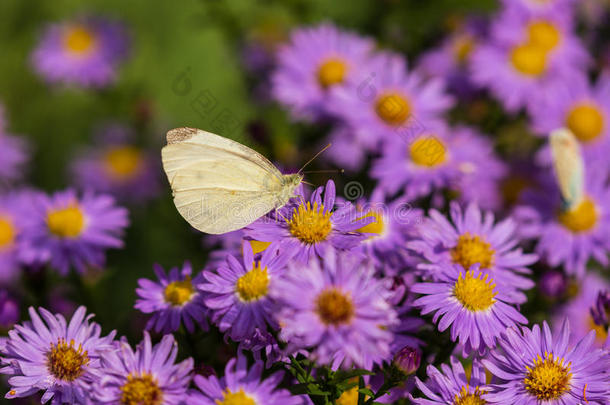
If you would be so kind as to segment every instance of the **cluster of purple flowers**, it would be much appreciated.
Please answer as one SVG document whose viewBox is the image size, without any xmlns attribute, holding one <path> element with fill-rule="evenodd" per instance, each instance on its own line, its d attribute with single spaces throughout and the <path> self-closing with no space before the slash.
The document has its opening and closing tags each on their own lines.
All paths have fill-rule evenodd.
<svg viewBox="0 0 610 405">
<path fill-rule="evenodd" d="M 113 331 L 105 336 L 84 307 L 77 308 L 70 321 L 45 309 L 29 308 L 29 320 L 18 323 L 18 306 L 8 293 L 0 290 L 0 324 L 13 327 L 0 343 L 0 373 L 9 375 L 7 399 L 42 394 L 41 403 L 152 405 L 276 405 L 391 403 L 474 405 L 497 404 L 608 404 L 610 400 L 610 285 L 605 274 L 610 246 L 610 167 L 605 156 L 610 150 L 610 71 L 601 71 L 590 81 L 593 58 L 576 32 L 577 6 L 575 1 L 506 0 L 492 17 L 460 22 L 440 45 L 410 65 L 401 54 L 378 49 L 374 40 L 329 24 L 295 29 L 269 65 L 271 95 L 296 120 L 333 125 L 329 138 L 335 145 L 326 156 L 335 164 L 375 181 L 370 198 L 351 199 L 338 196 L 334 180 L 312 190 L 301 184 L 290 202 L 240 230 L 205 240 L 213 249 L 204 268 L 195 270 L 188 261 L 167 271 L 155 264 L 156 280 L 139 279 L 135 308 L 149 316 L 141 342 L 135 348 Z M 153 198 L 158 187 L 157 166 L 123 125 L 104 126 L 97 144 L 74 161 L 71 170 L 78 188 L 96 190 L 80 193 L 72 189 L 51 194 L 18 187 L 0 196 L 0 283 L 9 283 L 22 271 L 46 265 L 62 274 L 104 266 L 106 249 L 121 247 L 128 214 L 111 196 L 130 202 Z M 452 107 L 494 98 L 507 116 L 522 121 L 530 134 L 545 138 L 553 129 L 568 128 L 582 146 L 585 165 L 584 197 L 578 205 L 566 209 L 545 145 L 527 157 L 501 159 L 491 135 L 450 118 Z M 127 49 L 122 27 L 93 17 L 51 27 L 33 57 L 35 68 L 49 80 L 97 87 L 110 83 Z M 212 330 L 236 349 L 221 376 L 179 353 L 176 337 Z M 19 179 L 27 148 L 18 141 L 9 141 L 0 154 L 0 179 L 10 185 Z M 528 327 L 531 306 L 549 305 L 548 319 Z M 155 345 L 149 331 L 163 336 Z M 0 116 L 0 138 L 4 136 L 4 121 Z"/>
</svg>

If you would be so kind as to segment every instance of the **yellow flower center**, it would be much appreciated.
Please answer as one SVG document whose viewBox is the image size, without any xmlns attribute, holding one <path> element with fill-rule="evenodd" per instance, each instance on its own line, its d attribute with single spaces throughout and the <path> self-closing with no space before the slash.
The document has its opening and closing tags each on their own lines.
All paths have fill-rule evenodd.
<svg viewBox="0 0 610 405">
<path fill-rule="evenodd" d="M 513 48 L 510 54 L 510 60 L 514 68 L 519 72 L 525 75 L 537 77 L 543 74 L 546 70 L 547 58 L 547 53 L 545 49 L 532 44 L 522 44 Z"/>
<path fill-rule="evenodd" d="M 73 54 L 82 55 L 89 53 L 96 45 L 96 40 L 94 34 L 88 29 L 82 26 L 74 26 L 67 31 L 64 38 L 64 46 L 66 50 Z"/>
<path fill-rule="evenodd" d="M 588 315 L 588 319 L 589 327 L 590 329 L 595 331 L 596 333 L 596 341 L 602 344 L 607 340 L 609 331 L 603 326 L 596 323 L 591 315 Z M 608 314 L 610 317 L 610 312 Z"/>
<path fill-rule="evenodd" d="M 375 218 L 375 221 L 362 227 L 357 230 L 357 232 L 365 233 L 369 233 L 378 235 L 382 234 L 384 230 L 384 222 L 382 212 L 371 211 L 366 214 L 358 219 L 359 220 L 364 218 L 373 217 Z M 375 235 L 371 235 L 373 236 L 369 236 L 369 240 L 375 237 Z"/>
<path fill-rule="evenodd" d="M 120 405 L 161 405 L 163 402 L 163 393 L 154 377 L 146 373 L 140 375 L 128 374 L 126 383 L 121 388 L 121 394 Z"/>
<path fill-rule="evenodd" d="M 541 20 L 530 23 L 527 29 L 528 40 L 529 44 L 539 47 L 546 51 L 551 51 L 560 43 L 561 35 L 559 31 L 551 22 Z"/>
<path fill-rule="evenodd" d="M 106 172 L 112 177 L 116 179 L 127 179 L 133 177 L 138 171 L 142 163 L 141 153 L 137 148 L 130 146 L 122 146 L 110 149 L 104 156 L 104 161 Z"/>
<path fill-rule="evenodd" d="M 461 265 L 466 270 L 470 269 L 471 266 L 478 263 L 482 269 L 488 269 L 492 267 L 494 260 L 495 251 L 490 247 L 492 246 L 479 236 L 472 236 L 467 232 L 459 236 L 456 246 L 450 250 L 450 252 L 453 262 Z"/>
<path fill-rule="evenodd" d="M 241 300 L 248 302 L 255 301 L 267 295 L 270 280 L 267 268 L 261 269 L 260 262 L 253 263 L 252 269 L 237 280 L 236 286 L 236 290 Z"/>
<path fill-rule="evenodd" d="M 469 35 L 461 35 L 454 40 L 452 44 L 453 55 L 456 61 L 460 64 L 464 64 L 469 56 L 475 48 L 475 42 L 473 38 Z"/>
<path fill-rule="evenodd" d="M 343 324 L 349 323 L 354 314 L 354 307 L 350 296 L 335 288 L 331 288 L 323 291 L 316 297 L 316 312 L 324 324 L 337 326 Z"/>
<path fill-rule="evenodd" d="M 336 402 L 337 405 L 357 405 L 358 403 L 358 397 L 359 395 L 357 386 L 355 386 L 343 392 Z"/>
<path fill-rule="evenodd" d="M 408 99 L 399 93 L 392 92 L 381 95 L 377 100 L 375 106 L 375 110 L 379 118 L 389 125 L 396 126 L 403 124 L 407 120 L 411 113 L 412 108 Z"/>
<path fill-rule="evenodd" d="M 217 400 L 215 401 L 217 405 L 257 405 L 256 401 L 244 392 L 243 388 L 240 388 L 240 390 L 234 393 L 227 388 L 225 394 L 224 392 L 223 400 Z"/>
<path fill-rule="evenodd" d="M 453 290 L 453 294 L 463 306 L 465 308 L 472 312 L 485 311 L 494 304 L 496 292 L 494 292 L 495 285 L 492 279 L 488 279 L 488 274 L 481 278 L 483 274 L 479 274 L 478 278 L 473 277 L 472 272 L 468 271 L 463 277 L 461 272 L 454 286 Z"/>
<path fill-rule="evenodd" d="M 576 207 L 567 211 L 561 211 L 558 216 L 560 223 L 574 233 L 584 232 L 590 230 L 596 225 L 598 217 L 596 205 L 591 199 L 586 198 Z"/>
<path fill-rule="evenodd" d="M 415 140 L 409 147 L 409 152 L 411 160 L 417 165 L 427 167 L 434 167 L 443 164 L 446 160 L 446 148 L 443 142 L 433 136 L 423 136 Z"/>
<path fill-rule="evenodd" d="M 346 63 L 342 59 L 336 58 L 330 58 L 321 63 L 317 72 L 317 76 L 318 82 L 323 88 L 327 88 L 332 86 L 343 82 L 348 68 Z"/>
<path fill-rule="evenodd" d="M 255 240 L 251 240 L 250 243 L 252 249 L 254 254 L 256 254 L 262 252 L 267 249 L 267 247 L 272 243 L 270 242 L 264 242 Z"/>
<path fill-rule="evenodd" d="M 325 240 L 333 228 L 330 220 L 331 212 L 324 213 L 324 204 L 319 206 L 316 202 L 312 207 L 309 201 L 306 205 L 300 204 L 298 210 L 295 208 L 291 219 L 287 221 L 290 233 L 304 243 L 309 244 L 314 244 Z"/>
<path fill-rule="evenodd" d="M 89 362 L 87 351 L 83 351 L 82 347 L 79 343 L 78 349 L 74 349 L 74 340 L 71 340 L 69 344 L 62 337 L 55 345 L 51 344 L 50 350 L 47 354 L 47 367 L 49 372 L 57 379 L 65 381 L 73 381 L 81 376 L 85 373 L 85 367 Z"/>
<path fill-rule="evenodd" d="M 604 129 L 604 118 L 599 108 L 595 105 L 591 103 L 579 103 L 570 110 L 567 116 L 566 123 L 568 127 L 577 138 L 582 142 L 587 142 L 595 139 L 600 136 Z"/>
<path fill-rule="evenodd" d="M 0 251 L 7 249 L 13 242 L 15 238 L 15 229 L 12 222 L 8 217 L 4 217 L 0 216 Z"/>
<path fill-rule="evenodd" d="M 80 236 L 85 226 L 85 218 L 83 213 L 77 203 L 67 207 L 67 208 L 52 210 L 47 213 L 47 225 L 50 232 L 54 235 L 61 238 L 75 238 Z"/>
<path fill-rule="evenodd" d="M 541 400 L 546 401 L 558 399 L 568 390 L 572 374 L 570 372 L 570 363 L 563 365 L 564 359 L 555 359 L 553 353 L 545 353 L 545 357 L 543 360 L 539 355 L 533 361 L 533 367 L 526 366 L 527 372 L 524 382 L 526 390 L 532 395 Z"/>
<path fill-rule="evenodd" d="M 485 400 L 481 398 L 482 393 L 478 387 L 476 387 L 474 392 L 470 394 L 469 386 L 467 385 L 461 388 L 460 393 L 455 395 L 455 398 L 452 405 L 484 405 L 488 403 Z"/>
<path fill-rule="evenodd" d="M 190 276 L 188 276 L 182 281 L 174 281 L 167 285 L 164 291 L 164 297 L 166 302 L 174 306 L 181 306 L 190 301 L 192 297 L 195 293 L 195 290 L 192 284 Z"/>
</svg>

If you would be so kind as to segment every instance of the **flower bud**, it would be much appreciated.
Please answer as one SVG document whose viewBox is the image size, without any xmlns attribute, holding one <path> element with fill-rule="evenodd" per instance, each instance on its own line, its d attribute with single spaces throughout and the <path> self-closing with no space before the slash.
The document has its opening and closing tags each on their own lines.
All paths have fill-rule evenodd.
<svg viewBox="0 0 610 405">
<path fill-rule="evenodd" d="M 393 360 L 393 365 L 404 374 L 408 375 L 412 374 L 419 368 L 421 360 L 421 353 L 418 349 L 408 346 L 406 346 L 396 353 Z"/>
<path fill-rule="evenodd" d="M 539 282 L 539 288 L 542 293 L 549 298 L 557 299 L 561 297 L 566 293 L 567 287 L 567 281 L 565 277 L 561 272 L 555 271 L 546 271 L 542 276 Z"/>
</svg>

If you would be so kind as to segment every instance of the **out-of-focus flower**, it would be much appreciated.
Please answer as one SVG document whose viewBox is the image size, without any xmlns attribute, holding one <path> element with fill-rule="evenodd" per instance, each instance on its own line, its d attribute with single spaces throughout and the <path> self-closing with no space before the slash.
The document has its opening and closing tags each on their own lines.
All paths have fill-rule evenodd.
<svg viewBox="0 0 610 405">
<path fill-rule="evenodd" d="M 491 358 L 482 360 L 483 364 L 499 381 L 492 386 L 492 391 L 486 395 L 486 400 L 493 404 L 520 403 L 532 403 L 575 404 L 579 403 L 602 404 L 610 397 L 610 388 L 607 371 L 610 366 L 610 357 L 607 351 L 591 348 L 595 332 L 590 333 L 574 346 L 569 344 L 570 336 L 569 324 L 567 320 L 554 338 L 549 327 L 545 321 L 541 330 L 540 325 L 534 325 L 531 330 L 525 327 L 519 331 L 515 328 L 508 328 L 499 343 L 498 350 L 492 351 Z"/>
<path fill-rule="evenodd" d="M 177 364 L 178 347 L 172 335 L 165 335 L 159 344 L 153 346 L 149 334 L 144 331 L 144 339 L 134 351 L 125 339 L 117 343 L 115 350 L 102 357 L 103 373 L 101 378 L 96 381 L 94 395 L 96 403 L 109 404 L 156 404 L 179 405 L 184 403 L 191 378 L 191 374 L 193 367 L 193 360 L 189 358 Z"/>
<path fill-rule="evenodd" d="M 356 231 L 375 220 L 370 217 L 358 219 L 358 215 L 353 205 L 349 203 L 341 204 L 335 211 L 335 183 L 330 179 L 324 187 L 318 187 L 311 195 L 308 202 L 305 197 L 302 186 L 298 189 L 296 197 L 288 204 L 267 216 L 263 217 L 245 229 L 245 235 L 254 240 L 262 242 L 272 242 L 279 241 L 281 250 L 294 254 L 294 258 L 300 262 L 305 262 L 316 256 L 323 256 L 324 252 L 330 248 L 348 250 L 357 246 L 367 236 Z"/>
<path fill-rule="evenodd" d="M 562 272 L 553 270 L 549 270 L 542 274 L 539 281 L 539 288 L 542 293 L 546 296 L 550 298 L 557 299 L 561 297 L 566 293 L 568 281 L 567 283 L 566 277 Z"/>
<path fill-rule="evenodd" d="M 461 363 L 456 359 L 451 356 L 450 361 L 451 367 L 443 364 L 440 370 L 430 364 L 427 369 L 428 380 L 424 383 L 418 378 L 415 379 L 417 386 L 426 398 L 410 398 L 417 405 L 449 404 L 464 405 L 483 405 L 487 403 L 485 400 L 485 392 L 487 388 L 485 370 L 479 361 L 475 359 L 472 364 L 472 370 L 469 378 L 466 377 L 466 373 Z"/>
<path fill-rule="evenodd" d="M 397 315 L 388 302 L 389 295 L 383 284 L 373 277 L 374 268 L 370 262 L 364 261 L 358 256 L 347 253 L 337 253 L 333 250 L 328 250 L 322 260 L 312 259 L 307 266 L 290 266 L 283 279 L 278 281 L 271 292 L 272 296 L 277 300 L 277 320 L 282 325 L 281 336 L 294 349 L 311 348 L 313 358 L 323 364 L 331 364 L 333 368 L 354 366 L 365 368 L 370 368 L 391 356 L 390 345 L 393 337 L 389 329 L 397 323 Z"/>
<path fill-rule="evenodd" d="M 426 80 L 419 71 L 408 71 L 403 57 L 395 54 L 382 53 L 375 56 L 368 65 L 366 70 L 358 79 L 344 87 L 332 89 L 329 104 L 332 113 L 349 126 L 354 140 L 369 151 L 377 150 L 380 143 L 407 138 L 413 133 L 421 130 L 439 121 L 444 113 L 453 105 L 453 99 L 445 91 L 443 80 L 438 78 Z"/>
<path fill-rule="evenodd" d="M 72 403 L 89 404 L 92 386 L 101 376 L 100 358 L 113 351 L 114 332 L 102 338 L 100 325 L 89 321 L 94 315 L 86 315 L 86 307 L 79 307 L 68 324 L 62 315 L 54 315 L 42 308 L 37 311 L 33 308 L 28 309 L 31 321 L 26 321 L 9 332 L 9 337 L 0 348 L 2 366 L 0 373 L 9 375 L 8 383 L 12 387 L 5 397 L 10 399 L 30 396 L 42 390 L 41 404 L 53 399 L 53 404 Z"/>
<path fill-rule="evenodd" d="M 473 268 L 465 270 L 457 263 L 451 271 L 444 270 L 436 276 L 438 281 L 419 283 L 412 286 L 411 291 L 425 296 L 414 301 L 413 305 L 421 308 L 422 315 L 434 312 L 433 322 L 438 323 L 438 330 L 442 332 L 451 326 L 451 339 L 463 345 L 465 354 L 475 351 L 484 352 L 486 348 L 495 348 L 497 338 L 508 328 L 520 324 L 527 323 L 527 319 L 509 304 L 513 301 L 510 288 L 508 291 L 489 274 L 484 274 Z"/>
<path fill-rule="evenodd" d="M 9 291 L 2 289 L 4 290 L 0 290 L 0 328 L 9 328 L 19 321 L 20 317 L 19 302 L 13 297 L 7 292 Z"/>
<path fill-rule="evenodd" d="M 71 267 L 82 273 L 89 267 L 102 267 L 105 262 L 105 251 L 110 248 L 119 248 L 123 246 L 122 236 L 124 229 L 128 224 L 128 213 L 126 209 L 116 206 L 113 198 L 107 195 L 95 195 L 88 192 L 79 197 L 76 192 L 69 189 L 49 196 L 40 194 L 31 197 L 32 210 L 23 229 L 23 243 L 20 243 L 20 258 L 28 264 L 41 264 L 48 263 L 63 275 L 67 274 Z"/>
<path fill-rule="evenodd" d="M 212 320 L 219 326 L 221 332 L 226 332 L 234 341 L 240 341 L 252 337 L 257 329 L 266 330 L 268 324 L 277 330 L 278 326 L 273 316 L 273 303 L 269 296 L 270 290 L 285 271 L 286 264 L 291 259 L 290 252 L 278 250 L 278 244 L 273 244 L 265 249 L 259 259 L 255 259 L 251 244 L 245 241 L 243 245 L 243 260 L 239 261 L 233 255 L 228 255 L 225 262 L 214 271 L 204 271 L 202 283 L 198 283 L 198 288 L 203 292 L 205 304 L 210 308 Z"/>
<path fill-rule="evenodd" d="M 140 202 L 156 196 L 159 190 L 159 183 L 157 161 L 157 157 L 140 147 L 135 145 L 132 133 L 129 128 L 118 124 L 104 126 L 98 133 L 96 144 L 89 149 L 81 151 L 71 166 L 71 176 L 80 189 L 109 193 L 123 201 Z"/>
<path fill-rule="evenodd" d="M 526 301 L 526 297 L 520 290 L 528 289 L 534 286 L 533 282 L 524 276 L 532 272 L 526 267 L 537 261 L 537 255 L 523 253 L 521 249 L 516 247 L 519 241 L 516 234 L 517 223 L 510 217 L 498 223 L 494 223 L 494 215 L 490 212 L 482 212 L 476 204 L 469 204 L 464 212 L 458 203 L 452 202 L 450 206 L 450 222 L 439 212 L 433 209 L 429 213 L 429 219 L 423 222 L 420 227 L 419 239 L 409 242 L 407 246 L 420 255 L 425 261 L 418 266 L 424 277 L 435 280 L 443 271 L 468 270 L 474 265 L 478 265 L 480 270 L 492 278 L 508 301 L 512 303 L 522 303 Z"/>
<path fill-rule="evenodd" d="M 537 239 L 536 252 L 552 267 L 563 266 L 567 274 L 582 277 L 585 273 L 587 262 L 592 258 L 604 265 L 608 264 L 608 252 L 610 248 L 610 188 L 606 185 L 607 171 L 592 163 L 588 165 L 585 175 L 585 197 L 579 205 L 569 210 L 565 210 L 559 191 L 554 181 L 547 178 L 537 190 L 526 190 L 523 194 L 523 205 L 515 208 L 515 218 L 520 222 L 519 231 L 522 237 Z"/>
<path fill-rule="evenodd" d="M 230 405 L 234 404 L 271 405 L 298 405 L 303 403 L 303 398 L 298 396 L 292 396 L 288 390 L 277 388 L 284 376 L 283 372 L 276 372 L 262 379 L 262 373 L 265 365 L 261 362 L 256 362 L 253 366 L 248 367 L 246 358 L 240 351 L 236 358 L 231 359 L 226 365 L 224 377 L 219 378 L 214 375 L 207 377 L 198 375 L 193 378 L 198 390 L 192 392 L 187 401 L 187 405 Z"/>
<path fill-rule="evenodd" d="M 568 80 L 575 74 L 582 72 L 589 63 L 591 59 L 573 31 L 571 15 L 552 9 L 547 11 L 534 13 L 522 13 L 508 9 L 496 17 L 491 29 L 491 37 L 488 42 L 479 46 L 473 53 L 470 64 L 473 81 L 477 84 L 488 88 L 509 112 L 516 112 L 523 107 L 533 108 L 540 97 L 556 97 L 552 92 L 555 83 Z"/>
<path fill-rule="evenodd" d="M 119 64 L 127 57 L 129 45 L 129 39 L 123 24 L 100 16 L 86 16 L 84 17 L 49 25 L 43 33 L 39 43 L 32 55 L 32 62 L 35 70 L 47 81 L 51 83 L 61 82 L 86 87 L 103 87 L 115 81 Z"/>
<path fill-rule="evenodd" d="M 7 124 L 5 118 L 5 114 L 3 106 L 0 103 L 0 187 L 14 182 L 23 178 L 25 173 L 25 166 L 29 159 L 29 146 L 25 139 L 21 137 L 9 134 L 7 128 Z"/>
<path fill-rule="evenodd" d="M 302 28 L 292 33 L 290 43 L 280 48 L 277 57 L 277 66 L 272 78 L 273 86 L 272 90 L 274 97 L 289 108 L 294 117 L 301 119 L 311 119 L 320 117 L 328 114 L 329 93 L 330 89 L 345 86 L 359 77 L 358 73 L 363 69 L 375 44 L 370 40 L 349 32 L 341 31 L 333 25 L 328 23 L 315 27 Z"/>
<path fill-rule="evenodd" d="M 27 218 L 28 212 L 22 208 L 22 198 L 25 198 L 18 192 L 0 195 L 0 284 L 5 284 L 15 280 L 18 276 L 20 271 L 19 248 L 19 240 L 22 236 L 23 223 Z"/>
<path fill-rule="evenodd" d="M 181 269 L 174 267 L 166 274 L 162 267 L 156 264 L 154 267 L 154 271 L 159 281 L 155 282 L 147 279 L 139 279 L 136 291 L 138 298 L 134 307 L 142 312 L 152 314 L 152 316 L 146 325 L 146 329 L 153 329 L 157 332 L 161 332 L 165 334 L 174 332 L 178 330 L 182 322 L 189 333 L 194 332 L 196 324 L 205 330 L 209 329 L 206 320 L 207 310 L 203 303 L 203 296 L 196 288 L 203 280 L 201 273 L 192 278 L 192 267 L 187 261 Z"/>
</svg>

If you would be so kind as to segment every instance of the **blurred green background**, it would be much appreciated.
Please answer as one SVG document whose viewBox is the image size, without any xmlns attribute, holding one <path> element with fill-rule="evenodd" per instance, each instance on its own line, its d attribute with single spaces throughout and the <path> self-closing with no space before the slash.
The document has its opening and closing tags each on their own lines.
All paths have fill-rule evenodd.
<svg viewBox="0 0 610 405">
<path fill-rule="evenodd" d="M 179 126 L 210 128 L 214 117 L 200 114 L 191 104 L 202 90 L 211 94 L 222 108 L 227 110 L 237 124 L 235 130 L 225 136 L 235 137 L 287 166 L 297 166 L 319 150 L 318 139 L 326 129 L 291 123 L 285 111 L 256 95 L 255 89 L 265 78 L 248 72 L 243 66 L 242 51 L 247 42 L 258 41 L 271 48 L 286 37 L 291 28 L 301 25 L 328 21 L 376 38 L 381 47 L 396 50 L 412 58 L 439 39 L 452 18 L 468 13 L 488 13 L 498 5 L 493 0 L 408 0 L 360 0 L 340 1 L 318 0 L 255 1 L 199 0 L 166 1 L 158 0 L 101 0 L 89 1 L 67 0 L 1 0 L 0 5 L 0 100 L 5 106 L 10 131 L 30 138 L 34 146 L 34 155 L 30 169 L 30 184 L 46 191 L 60 190 L 70 184 L 66 168 L 76 151 L 91 142 L 93 128 L 107 120 L 123 122 L 136 128 L 141 143 L 159 152 L 167 129 Z M 189 259 L 198 270 L 204 265 L 207 254 L 201 243 L 202 238 L 179 217 L 171 201 L 169 187 L 165 187 L 159 198 L 147 204 L 130 206 L 131 226 L 128 231 L 125 249 L 109 253 L 107 270 L 81 278 L 73 275 L 66 280 L 51 273 L 28 275 L 25 280 L 24 305 L 46 305 L 49 295 L 55 294 L 88 306 L 107 332 L 114 328 L 138 341 L 144 318 L 133 309 L 137 279 L 143 277 L 154 278 L 152 264 L 157 262 L 168 268 Z M 102 14 L 117 17 L 127 24 L 132 37 L 132 55 L 120 70 L 119 80 L 115 85 L 103 90 L 81 90 L 49 87 L 30 69 L 29 57 L 45 24 L 71 18 L 85 13 Z"/>
</svg>

